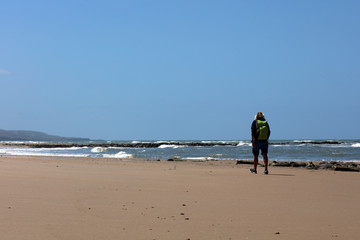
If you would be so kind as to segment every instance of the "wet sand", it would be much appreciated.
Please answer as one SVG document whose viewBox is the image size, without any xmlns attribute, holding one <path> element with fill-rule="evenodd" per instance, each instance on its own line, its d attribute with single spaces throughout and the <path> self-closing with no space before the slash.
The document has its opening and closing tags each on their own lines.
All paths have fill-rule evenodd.
<svg viewBox="0 0 360 240">
<path fill-rule="evenodd" d="M 176 162 L 148 160 L 143 159 L 133 160 L 39 157 L 19 157 L 1 156 L 0 161 L 0 225 L 1 239 L 51 240 L 56 239 L 74 240 L 125 239 L 177 239 L 182 240 L 193 239 L 357 239 L 360 235 L 360 172 L 339 172 L 327 170 L 311 170 L 300 168 L 269 167 L 270 175 L 261 174 L 263 169 L 259 167 L 257 175 L 249 173 L 250 165 L 236 165 L 236 161 L 196 162 Z"/>
</svg>

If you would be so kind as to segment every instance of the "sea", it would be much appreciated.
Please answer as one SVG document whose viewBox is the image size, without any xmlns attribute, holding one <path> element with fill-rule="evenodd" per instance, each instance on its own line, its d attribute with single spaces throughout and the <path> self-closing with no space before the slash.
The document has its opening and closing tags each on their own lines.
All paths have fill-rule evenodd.
<svg viewBox="0 0 360 240">
<path fill-rule="evenodd" d="M 134 158 L 151 159 L 178 159 L 203 161 L 210 160 L 253 160 L 251 143 L 250 140 L 233 140 L 223 141 L 213 140 L 205 141 L 201 140 L 175 141 L 160 140 L 148 141 L 111 141 L 97 140 L 99 141 L 67 142 L 0 142 L 0 156 L 6 155 L 29 156 L 52 156 L 81 157 L 88 157 L 96 159 L 114 158 L 115 159 L 130 159 Z M 269 140 L 269 151 L 268 155 L 270 160 L 283 161 L 337 161 L 360 162 L 360 140 Z M 54 144 L 54 147 L 40 147 L 44 144 Z M 38 145 L 38 147 L 33 147 L 33 145 Z"/>
</svg>

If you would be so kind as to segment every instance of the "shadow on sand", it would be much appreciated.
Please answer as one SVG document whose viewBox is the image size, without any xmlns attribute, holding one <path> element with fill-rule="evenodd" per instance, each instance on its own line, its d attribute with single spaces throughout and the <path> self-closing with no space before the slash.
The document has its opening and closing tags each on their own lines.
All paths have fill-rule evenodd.
<svg viewBox="0 0 360 240">
<path fill-rule="evenodd" d="M 269 175 L 276 176 L 292 177 L 296 176 L 297 175 L 289 174 L 275 174 L 269 173 Z"/>
</svg>

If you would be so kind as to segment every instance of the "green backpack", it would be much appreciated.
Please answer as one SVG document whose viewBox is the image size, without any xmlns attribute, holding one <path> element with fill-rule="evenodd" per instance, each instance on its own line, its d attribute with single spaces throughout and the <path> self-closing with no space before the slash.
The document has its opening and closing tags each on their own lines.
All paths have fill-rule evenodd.
<svg viewBox="0 0 360 240">
<path fill-rule="evenodd" d="M 256 122 L 257 136 L 257 140 L 268 140 L 269 132 L 269 130 L 268 125 L 266 120 L 257 120 Z"/>
</svg>

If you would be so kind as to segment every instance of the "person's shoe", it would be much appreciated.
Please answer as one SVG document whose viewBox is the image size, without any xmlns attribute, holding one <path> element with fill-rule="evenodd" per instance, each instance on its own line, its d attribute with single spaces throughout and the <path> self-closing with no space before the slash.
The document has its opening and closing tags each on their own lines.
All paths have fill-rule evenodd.
<svg viewBox="0 0 360 240">
<path fill-rule="evenodd" d="M 265 174 L 267 175 L 268 174 L 268 170 L 265 170 L 264 173 Z"/>
<path fill-rule="evenodd" d="M 250 169 L 250 172 L 253 173 L 257 174 L 257 171 L 253 169 Z"/>
</svg>

